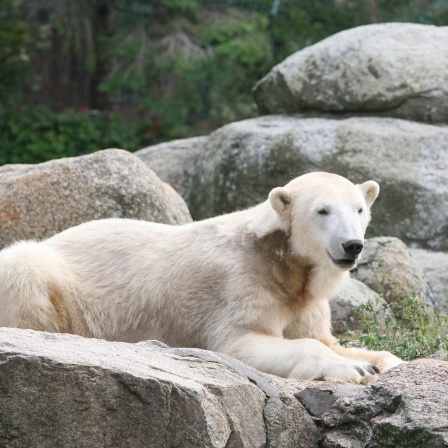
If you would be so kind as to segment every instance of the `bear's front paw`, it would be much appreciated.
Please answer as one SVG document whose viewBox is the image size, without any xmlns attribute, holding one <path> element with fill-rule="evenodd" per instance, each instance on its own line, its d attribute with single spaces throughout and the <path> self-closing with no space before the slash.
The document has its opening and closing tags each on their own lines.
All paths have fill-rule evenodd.
<svg viewBox="0 0 448 448">
<path fill-rule="evenodd" d="M 328 372 L 323 378 L 325 381 L 350 383 L 359 384 L 367 384 L 377 380 L 380 369 L 375 365 L 367 362 L 346 360 L 348 361 L 334 363 L 329 367 Z"/>
</svg>

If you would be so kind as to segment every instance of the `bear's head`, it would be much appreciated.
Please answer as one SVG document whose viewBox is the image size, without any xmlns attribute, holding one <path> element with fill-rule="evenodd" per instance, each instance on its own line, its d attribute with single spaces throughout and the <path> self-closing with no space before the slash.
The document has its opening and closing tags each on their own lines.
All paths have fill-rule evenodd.
<svg viewBox="0 0 448 448">
<path fill-rule="evenodd" d="M 371 180 L 359 185 L 354 184 L 345 178 L 338 175 L 321 172 L 314 172 L 298 177 L 283 187 L 279 187 L 272 190 L 269 196 L 270 204 L 278 216 L 282 227 L 289 237 L 291 250 L 294 255 L 308 260 L 313 265 L 328 265 L 341 270 L 350 270 L 355 266 L 364 246 L 364 234 L 370 219 L 370 208 L 377 197 L 379 192 L 379 186 L 376 182 Z"/>
</svg>

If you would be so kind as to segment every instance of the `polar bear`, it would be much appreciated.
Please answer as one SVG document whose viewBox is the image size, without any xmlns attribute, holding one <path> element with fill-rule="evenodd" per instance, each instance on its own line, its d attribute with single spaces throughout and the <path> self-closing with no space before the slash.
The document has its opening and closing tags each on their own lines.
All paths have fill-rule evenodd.
<svg viewBox="0 0 448 448">
<path fill-rule="evenodd" d="M 339 175 L 316 171 L 296 178 L 283 187 L 274 188 L 266 201 L 250 209 L 180 226 L 173 226 L 126 219 L 108 219 L 89 222 L 66 230 L 42 242 L 26 241 L 16 243 L 0 252 L 0 326 L 26 328 L 51 332 L 64 332 L 114 341 L 135 342 L 154 338 L 175 347 L 196 347 L 228 354 L 264 372 L 284 377 L 302 380 L 322 379 L 357 383 L 373 381 L 379 373 L 399 364 L 400 360 L 388 352 L 378 352 L 338 346 L 331 332 L 331 318 L 328 300 L 340 289 L 362 252 L 364 234 L 370 218 L 370 208 L 379 193 L 379 185 L 371 180 L 357 186 Z"/>
</svg>

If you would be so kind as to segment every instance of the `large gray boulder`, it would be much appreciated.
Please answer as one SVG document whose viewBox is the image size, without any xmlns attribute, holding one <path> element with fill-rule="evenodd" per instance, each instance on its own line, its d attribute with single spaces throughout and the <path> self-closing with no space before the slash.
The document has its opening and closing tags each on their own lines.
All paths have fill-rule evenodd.
<svg viewBox="0 0 448 448">
<path fill-rule="evenodd" d="M 416 448 L 426 447 L 437 448 L 448 447 L 448 362 L 425 359 L 402 365 L 386 373 L 379 381 L 364 389 L 347 389 L 340 391 L 336 390 L 334 404 L 329 403 L 329 408 L 320 416 L 323 436 L 320 446 L 326 448 L 354 447 L 359 448 L 375 447 Z"/>
<path fill-rule="evenodd" d="M 422 249 L 410 248 L 409 250 L 413 258 L 422 269 L 435 296 L 435 305 L 442 311 L 446 313 L 448 312 L 448 253 L 429 251 Z"/>
<path fill-rule="evenodd" d="M 433 360 L 423 360 L 401 365 L 383 375 L 379 381 L 369 386 L 338 385 L 315 381 L 294 381 L 260 373 L 231 357 L 197 349 L 172 349 L 156 341 L 149 341 L 133 344 L 105 341 L 64 334 L 52 334 L 25 330 L 2 328 L 0 332 L 0 446 L 7 448 L 36 448 L 59 447 L 102 448 L 114 447 L 189 448 L 249 448 L 388 447 L 448 447 L 448 362 Z"/>
<path fill-rule="evenodd" d="M 136 447 L 167 448 L 171 447 L 240 448 L 317 447 L 319 432 L 311 417 L 293 396 L 282 391 L 282 385 L 275 386 L 263 375 L 234 359 L 202 350 L 172 349 L 158 342 L 144 342 L 136 344 L 115 343 L 69 335 L 41 333 L 28 330 L 0 329 L 0 446 L 10 448 L 32 447 L 36 448 L 59 447 L 99 448 Z"/>
<path fill-rule="evenodd" d="M 387 23 L 363 26 L 341 32 L 290 56 L 271 70 L 254 88 L 255 99 L 262 114 L 291 113 L 309 110 L 317 111 L 348 112 L 353 115 L 358 112 L 379 113 L 389 116 L 433 123 L 448 123 L 448 28 L 406 23 Z"/>
<path fill-rule="evenodd" d="M 132 154 L 122 150 L 110 149 L 79 157 L 54 160 L 36 165 L 7 165 L 0 167 L 0 248 L 18 239 L 42 239 L 68 228 L 90 220 L 113 217 L 138 219 L 173 224 L 182 224 L 191 221 L 191 216 L 183 199 L 168 185 L 163 182 L 138 158 Z"/>
<path fill-rule="evenodd" d="M 426 310 L 431 311 L 436 300 L 435 296 L 422 269 L 416 259 L 412 257 L 406 245 L 396 237 L 375 237 L 367 240 L 361 258 L 352 274 L 353 277 L 379 293 L 393 307 L 403 307 L 409 298 L 419 298 Z"/>
<path fill-rule="evenodd" d="M 360 305 L 366 305 L 370 302 L 374 305 L 376 309 L 381 309 L 386 303 L 382 297 L 375 291 L 370 288 L 365 284 L 354 278 L 350 278 L 348 282 L 344 286 L 335 297 L 330 300 L 332 323 L 333 332 L 338 335 L 344 334 L 348 331 L 359 330 L 361 327 L 361 322 L 355 311 Z"/>
<path fill-rule="evenodd" d="M 202 136 L 161 143 L 139 150 L 133 153 L 138 157 L 150 168 L 155 172 L 160 179 L 170 185 L 184 198 L 188 196 L 190 189 L 191 182 L 195 175 L 199 159 L 202 154 L 204 147 L 208 137 Z"/>
<path fill-rule="evenodd" d="M 284 117 L 278 116 L 252 119 L 229 124 L 212 133 L 206 144 L 190 189 L 190 193 L 186 200 L 194 219 L 201 219 L 249 207 L 265 200 L 271 188 L 282 185 L 287 181 L 296 176 L 292 174 L 295 170 L 292 166 L 285 172 L 281 160 L 274 160 L 271 153 L 276 145 L 297 126 L 298 120 L 293 117 Z M 279 159 L 283 159 L 285 154 Z"/>
<path fill-rule="evenodd" d="M 448 250 L 448 185 L 446 181 L 448 162 L 448 128 L 410 122 L 397 119 L 365 118 L 331 119 L 273 115 L 232 123 L 214 132 L 207 141 L 194 178 L 187 201 L 194 218 L 199 219 L 244 208 L 265 200 L 270 190 L 304 173 L 321 170 L 340 174 L 357 183 L 372 179 L 380 183 L 381 190 L 380 195 L 373 207 L 373 217 L 369 230 L 369 236 L 393 235 L 408 243 L 440 250 Z"/>
</svg>

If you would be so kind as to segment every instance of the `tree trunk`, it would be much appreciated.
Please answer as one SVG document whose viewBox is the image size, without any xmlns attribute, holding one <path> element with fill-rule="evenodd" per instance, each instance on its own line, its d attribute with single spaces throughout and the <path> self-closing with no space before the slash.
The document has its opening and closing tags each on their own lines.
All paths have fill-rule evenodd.
<svg viewBox="0 0 448 448">
<path fill-rule="evenodd" d="M 91 79 L 91 109 L 97 109 L 101 111 L 107 111 L 111 110 L 112 105 L 108 94 L 99 90 L 99 86 L 111 71 L 112 61 L 110 54 L 110 42 L 115 32 L 114 14 L 113 1 L 105 0 L 96 0 L 94 3 L 93 25 L 95 60 L 95 69 Z"/>
</svg>

